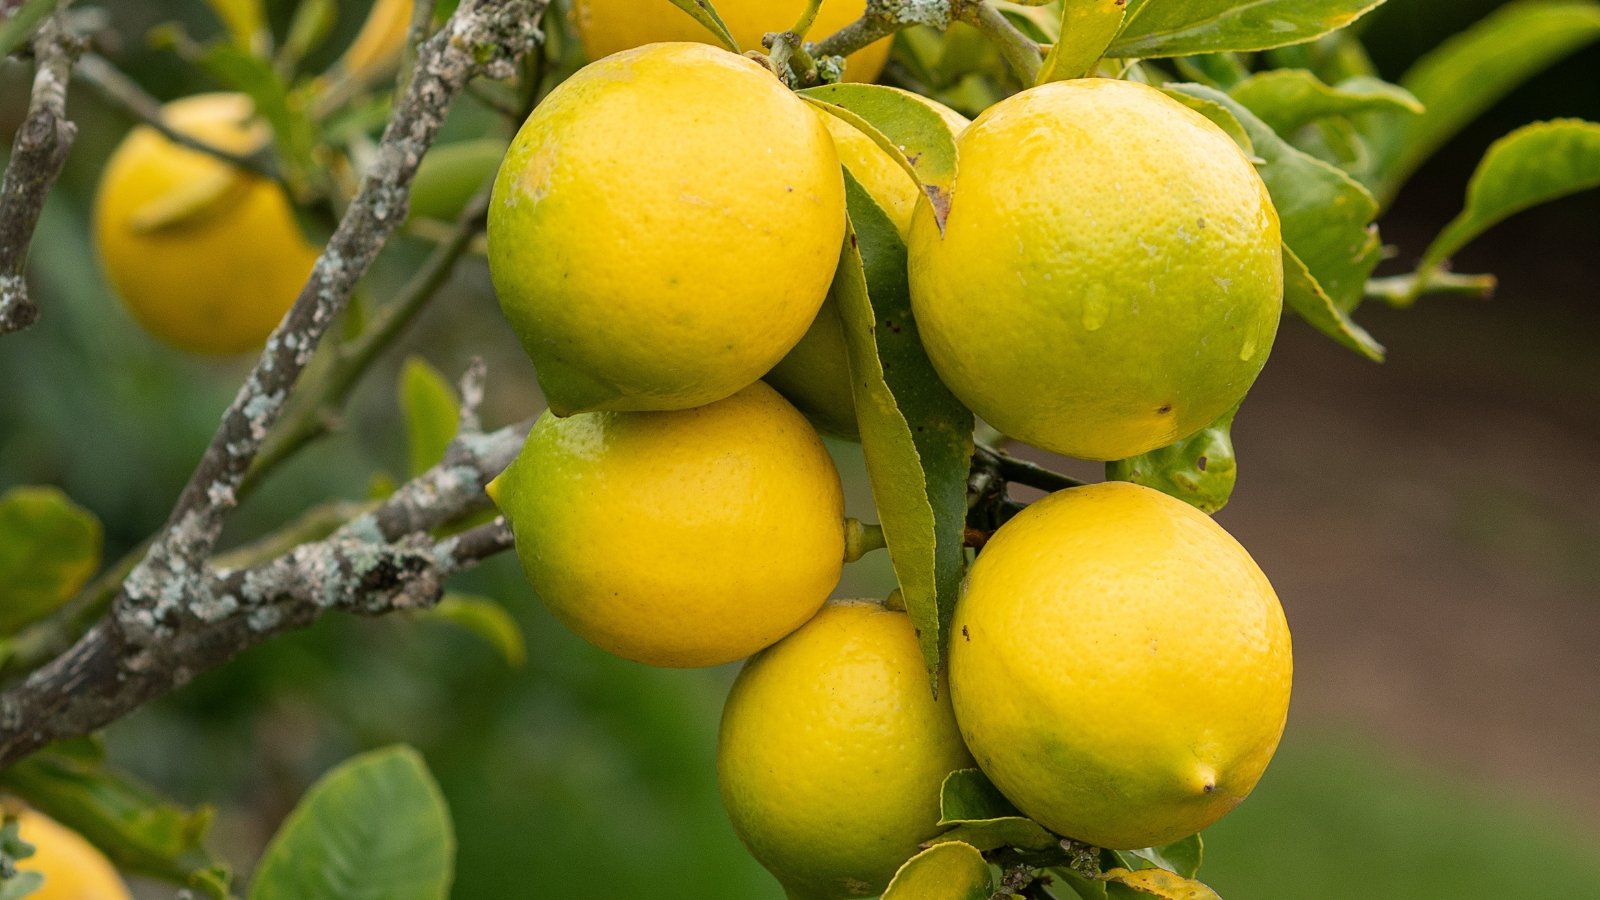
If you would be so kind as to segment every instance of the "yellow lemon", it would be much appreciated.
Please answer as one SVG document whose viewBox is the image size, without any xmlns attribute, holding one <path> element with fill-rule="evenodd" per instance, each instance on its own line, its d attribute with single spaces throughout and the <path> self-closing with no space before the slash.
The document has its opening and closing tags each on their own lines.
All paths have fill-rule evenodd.
<svg viewBox="0 0 1600 900">
<path fill-rule="evenodd" d="M 748 656 L 793 631 L 817 610 L 839 580 L 844 550 L 843 490 L 832 461 L 810 424 L 774 390 L 759 382 L 729 398 L 695 410 L 647 413 L 591 413 L 559 418 L 547 413 L 538 420 L 517 460 L 491 485 L 491 494 L 514 528 L 518 557 L 534 589 L 554 615 L 588 642 L 619 656 L 658 666 L 687 667 L 721 664 Z"/>
<path fill-rule="evenodd" d="M 23 872 L 37 872 L 45 878 L 39 890 L 27 896 L 32 900 L 131 900 L 130 893 L 112 865 L 97 849 L 81 836 L 39 812 L 24 809 L 18 816 L 20 838 L 35 847 L 34 855 L 17 861 L 17 868 Z"/>
<path fill-rule="evenodd" d="M 715 42 L 710 32 L 669 0 L 575 0 L 572 13 L 586 53 L 591 60 L 652 42 L 672 41 Z M 795 26 L 807 0 L 718 0 L 715 7 L 742 50 L 760 50 L 765 33 L 780 32 Z M 812 41 L 821 40 L 859 18 L 866 9 L 865 0 L 825 0 L 807 36 Z M 892 40 L 883 38 L 846 58 L 845 80 L 870 82 L 879 75 L 888 57 Z"/>
<path fill-rule="evenodd" d="M 798 344 L 766 375 L 766 380 L 799 408 L 822 432 L 855 440 L 858 436 L 845 337 L 837 313 L 826 304 Z M 906 239 L 921 190 L 910 174 L 868 137 L 836 116 L 819 112 L 835 143 L 841 163 L 880 206 L 894 224 L 902 239 Z M 932 99 L 887 87 L 934 109 L 957 136 L 969 123 L 962 115 Z"/>
<path fill-rule="evenodd" d="M 973 764 L 961 740 L 944 686 L 937 700 L 932 694 L 914 628 L 907 615 L 867 601 L 835 601 L 789 637 L 750 660 L 738 676 L 725 705 L 718 748 L 718 774 L 723 800 L 735 829 L 753 856 L 778 878 L 793 900 L 875 896 L 882 892 L 900 865 L 938 832 L 940 787 L 947 774 Z"/>
<path fill-rule="evenodd" d="M 611 56 L 585 67 L 546 98 L 519 131 L 496 178 L 488 222 L 489 263 L 503 309 L 534 363 L 554 412 L 684 409 L 720 400 L 760 378 L 800 340 L 820 308 L 837 263 L 845 222 L 842 176 L 831 139 L 814 110 L 755 62 L 703 44 L 654 44 Z"/>
<path fill-rule="evenodd" d="M 312 269 L 318 251 L 303 238 L 286 197 L 276 185 L 199 152 L 177 146 L 146 125 L 134 128 L 113 154 L 101 176 L 93 216 L 94 239 L 108 280 L 136 320 L 156 337 L 179 348 L 200 353 L 229 354 L 259 348 L 294 301 Z M 263 123 L 252 120 L 253 103 L 241 94 L 203 94 L 183 99 L 163 106 L 163 118 L 172 128 L 231 152 L 246 153 L 258 149 L 270 138 Z"/>
<path fill-rule="evenodd" d="M 949 660 L 952 696 L 962 732 L 980 767 L 1019 809 L 1055 832 L 1102 847 L 1132 849 L 1175 841 L 1210 825 L 1245 798 L 1266 768 L 1285 727 L 1292 671 L 1290 634 L 1279 602 L 1267 579 L 1245 550 L 1207 516 L 1179 500 L 1140 485 L 1112 482 L 1058 492 L 1032 505 L 997 531 L 971 569 L 954 615 Z"/>
<path fill-rule="evenodd" d="M 1001 432 L 1046 449 L 1086 459 L 1111 460 L 1131 457 L 1182 439 L 1210 423 L 1242 398 L 1266 361 L 1281 313 L 1283 284 L 1279 220 L 1260 177 L 1234 142 L 1215 124 L 1153 88 L 1124 80 L 1082 79 L 1034 87 L 991 107 L 962 134 L 951 208 L 943 236 L 926 201 L 918 206 L 908 250 L 914 316 L 933 364 L 953 393 Z"/>
</svg>

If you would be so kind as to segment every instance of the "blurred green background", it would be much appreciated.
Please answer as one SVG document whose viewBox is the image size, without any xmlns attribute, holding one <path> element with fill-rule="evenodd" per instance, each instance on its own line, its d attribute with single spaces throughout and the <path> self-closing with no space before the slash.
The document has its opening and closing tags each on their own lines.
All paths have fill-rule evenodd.
<svg viewBox="0 0 1600 900">
<path fill-rule="evenodd" d="M 1590 193 L 1527 214 L 1461 255 L 1459 269 L 1500 273 L 1503 289 L 1492 304 L 1436 298 L 1407 313 L 1367 307 L 1362 319 L 1391 349 L 1391 363 L 1373 367 L 1290 322 L 1236 429 L 1243 478 L 1235 502 L 1221 517 L 1275 580 L 1296 633 L 1297 692 L 1286 742 L 1254 797 L 1209 832 L 1204 877 L 1228 898 L 1452 898 L 1600 896 L 1600 692 L 1600 556 L 1600 483 L 1590 475 L 1600 460 L 1599 199 Z M 743 853 L 722 815 L 714 778 L 715 722 L 734 669 L 664 672 L 612 659 L 573 638 L 546 615 L 507 556 L 460 580 L 459 588 L 499 599 L 514 613 L 529 639 L 528 664 L 513 670 L 479 640 L 437 622 L 332 620 L 259 649 L 113 728 L 109 739 L 118 762 L 185 801 L 218 804 L 217 847 L 244 872 L 309 781 L 362 748 L 403 741 L 420 748 L 445 789 L 459 834 L 456 898 L 779 898 L 777 886 Z M 58 484 L 105 521 L 110 559 L 158 527 L 248 364 L 188 358 L 148 340 L 105 290 L 86 238 L 97 170 L 129 124 L 77 90 L 70 105 L 82 131 L 36 239 L 31 271 L 44 315 L 29 333 L 0 340 L 0 485 Z M 343 429 L 279 473 L 234 516 L 225 544 L 250 539 L 324 498 L 362 498 L 375 471 L 404 472 L 405 452 L 393 385 L 402 358 L 417 352 L 452 377 L 475 354 L 490 360 L 489 423 L 520 420 L 540 407 L 531 371 L 496 309 L 481 258 L 468 259 L 447 291 L 357 392 Z M 1383 225 L 1401 271 L 1456 209 L 1470 168 L 1492 139 L 1525 121 L 1564 115 L 1600 120 L 1600 48 L 1589 48 L 1515 93 L 1438 156 L 1403 194 Z M 197 0 L 113 4 L 116 61 L 162 100 L 214 87 L 142 40 L 150 27 L 177 19 L 200 37 L 218 28 Z M 1382 72 L 1393 79 L 1419 54 L 1495 7 L 1492 0 L 1392 0 L 1363 26 Z M 0 64 L 0 133 L 10 135 L 26 100 L 24 67 Z M 892 583 L 879 553 L 850 568 L 840 594 L 882 595 Z M 380 299 L 421 256 L 422 244 L 398 242 L 370 281 Z M 872 519 L 858 449 L 834 444 L 856 513 Z M 347 3 L 323 63 L 358 26 L 363 4 Z M 451 122 L 457 138 L 497 127 L 481 109 Z M 293 4 L 271 4 L 281 26 Z"/>
</svg>

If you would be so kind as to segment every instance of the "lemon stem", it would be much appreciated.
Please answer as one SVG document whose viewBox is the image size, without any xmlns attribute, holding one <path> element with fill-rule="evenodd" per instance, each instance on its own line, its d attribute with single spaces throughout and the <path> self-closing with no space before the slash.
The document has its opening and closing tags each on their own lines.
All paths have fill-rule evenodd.
<svg viewBox="0 0 1600 900">
<path fill-rule="evenodd" d="M 873 551 L 887 547 L 882 526 L 876 523 L 865 523 L 853 518 L 847 518 L 844 523 L 845 533 L 845 562 L 854 562 Z"/>
</svg>

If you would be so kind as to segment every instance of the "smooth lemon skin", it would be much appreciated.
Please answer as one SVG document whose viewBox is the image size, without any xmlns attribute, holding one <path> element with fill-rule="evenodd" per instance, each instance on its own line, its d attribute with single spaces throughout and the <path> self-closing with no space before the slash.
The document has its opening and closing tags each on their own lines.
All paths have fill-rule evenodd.
<svg viewBox="0 0 1600 900">
<path fill-rule="evenodd" d="M 996 532 L 973 565 L 954 614 L 949 662 L 952 697 L 963 735 L 983 771 L 1021 811 L 1058 833 L 1105 848 L 1128 849 L 1165 844 L 1205 828 L 1238 804 L 1258 782 L 1281 737 L 1288 709 L 1292 671 L 1290 634 L 1279 602 L 1266 578 L 1243 548 L 1208 517 L 1179 500 L 1140 485 L 1110 482 L 1058 492 L 1032 505 Z"/>
<path fill-rule="evenodd" d="M 1083 79 L 1035 87 L 995 104 L 959 138 L 960 167 L 943 236 L 926 201 L 918 203 L 908 250 L 913 311 L 931 360 L 945 383 L 972 410 L 1004 433 L 1044 449 L 1096 461 L 1128 458 L 1182 439 L 1210 423 L 1243 397 L 1266 361 L 1282 312 L 1282 266 L 1279 218 L 1255 169 L 1228 136 L 1210 121 L 1150 87 L 1127 81 Z"/>
<path fill-rule="evenodd" d="M 709 31 L 668 0 L 574 0 L 573 17 L 588 59 L 594 60 L 647 43 L 670 41 L 713 43 L 716 39 Z M 715 7 L 742 50 L 760 50 L 765 33 L 779 32 L 794 27 L 805 7 L 806 0 L 719 0 Z M 819 41 L 859 18 L 866 10 L 865 0 L 824 0 L 807 38 Z M 889 56 L 892 40 L 883 38 L 846 58 L 845 81 L 871 82 L 879 75 Z"/>
<path fill-rule="evenodd" d="M 25 872 L 35 872 L 45 876 L 40 890 L 28 895 L 31 900 L 132 900 L 128 889 L 106 857 L 81 836 L 39 812 L 27 809 L 18 815 L 20 838 L 35 847 L 34 855 L 17 861 L 18 870 Z"/>
<path fill-rule="evenodd" d="M 294 301 L 309 275 L 318 253 L 300 232 L 287 198 L 275 184 L 229 167 L 211 156 L 176 146 L 146 125 L 133 129 L 107 162 L 98 190 L 93 215 L 94 239 L 102 265 L 112 287 L 141 326 L 168 344 L 196 353 L 233 354 L 259 348 Z M 232 152 L 249 152 L 266 140 L 263 124 L 253 121 L 251 100 L 240 94 L 205 94 L 178 100 L 163 107 L 163 118 L 174 128 Z M 216 195 L 188 214 L 164 222 L 155 211 L 179 192 L 207 184 L 216 184 Z"/>
<path fill-rule="evenodd" d="M 779 640 L 813 615 L 840 579 L 844 548 L 842 487 L 835 467 L 811 425 L 772 389 L 758 382 L 734 396 L 699 409 L 656 413 L 589 413 L 560 419 L 547 413 L 537 421 L 520 455 L 493 485 L 491 494 L 513 527 L 518 557 L 535 591 L 558 619 L 587 641 L 618 656 L 655 666 L 704 667 L 741 659 Z"/>
<path fill-rule="evenodd" d="M 560 416 L 586 411 L 687 409 L 720 400 L 760 378 L 803 336 L 823 302 L 837 264 L 845 223 L 842 175 L 831 139 L 813 110 L 755 62 L 700 43 L 654 44 L 610 56 L 581 70 L 542 102 L 516 136 L 496 178 L 488 220 L 489 266 L 503 310 L 533 361 L 552 409 Z"/>
<path fill-rule="evenodd" d="M 921 842 L 938 834 L 940 785 L 951 771 L 971 766 L 942 683 L 939 700 L 932 695 L 913 626 L 906 615 L 867 601 L 833 601 L 797 632 L 750 660 L 738 676 L 724 708 L 718 751 L 718 773 L 723 801 L 735 829 L 753 856 L 775 875 L 795 900 L 877 896 Z"/>
</svg>

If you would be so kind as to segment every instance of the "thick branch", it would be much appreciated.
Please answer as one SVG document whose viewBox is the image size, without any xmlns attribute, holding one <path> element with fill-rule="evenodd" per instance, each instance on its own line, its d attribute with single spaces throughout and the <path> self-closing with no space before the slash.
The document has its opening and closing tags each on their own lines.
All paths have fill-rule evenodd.
<svg viewBox="0 0 1600 900">
<path fill-rule="evenodd" d="M 29 247 L 49 190 L 60 173 L 76 135 L 76 126 L 66 119 L 65 99 L 73 61 L 82 46 L 64 25 L 64 10 L 43 22 L 31 41 L 37 67 L 27 114 L 16 134 L 9 163 L 0 184 L 0 335 L 29 327 L 37 318 L 37 310 L 26 289 L 25 270 Z"/>
<path fill-rule="evenodd" d="M 149 631 L 148 609 L 121 607 L 90 630 L 75 646 L 0 697 L 0 766 L 7 765 L 47 743 L 97 730 L 276 634 L 311 624 L 329 609 L 372 615 L 429 606 L 441 596 L 444 579 L 512 546 L 510 532 L 502 519 L 437 541 L 429 531 L 489 505 L 483 486 L 515 458 L 532 421 L 484 434 L 465 434 L 454 442 L 441 463 L 405 485 L 373 511 L 353 519 L 321 541 L 301 545 L 269 561 L 245 568 L 205 572 L 177 606 L 160 642 L 140 643 L 134 638 Z"/>
<path fill-rule="evenodd" d="M 146 559 L 129 575 L 117 604 L 140 614 L 118 618 L 136 630 L 124 636 L 136 645 L 164 640 L 168 620 L 180 614 L 187 599 L 200 587 L 205 575 L 202 564 L 220 535 L 224 514 L 236 504 L 238 489 L 301 374 L 328 328 L 346 307 L 352 291 L 392 232 L 405 220 L 411 179 L 464 84 L 478 73 L 508 78 L 516 58 L 539 38 L 536 26 L 548 0 L 465 0 L 441 30 L 421 46 L 413 79 L 384 131 L 376 159 L 291 310 L 268 341 L 261 358 L 241 388 Z"/>
</svg>

